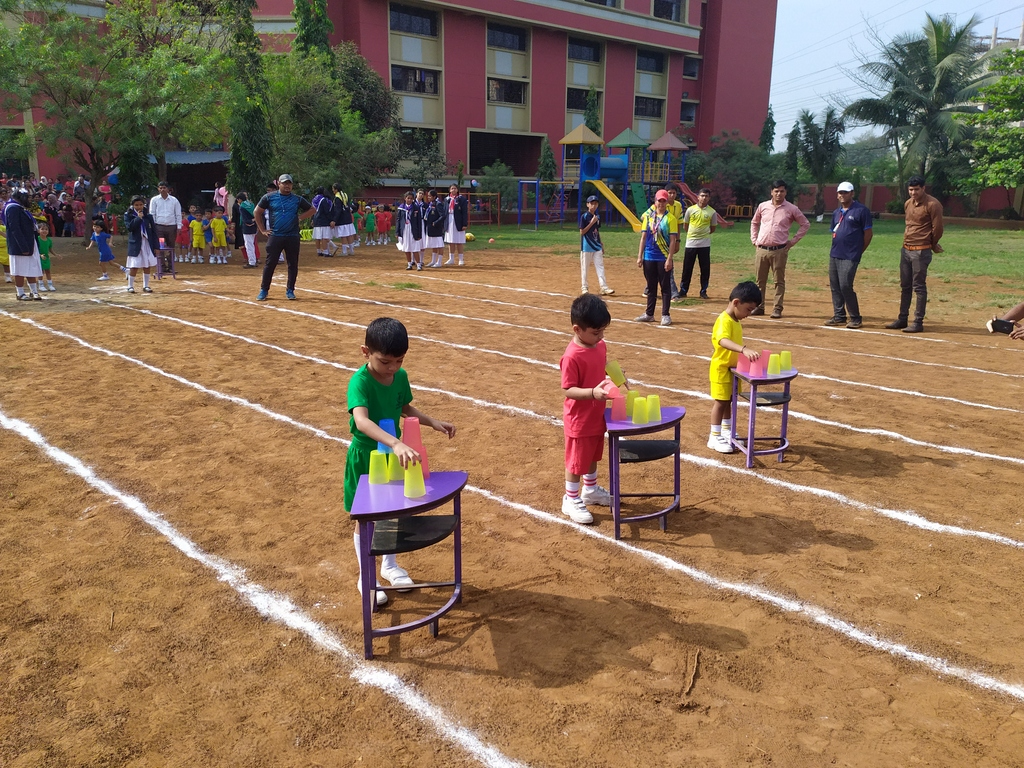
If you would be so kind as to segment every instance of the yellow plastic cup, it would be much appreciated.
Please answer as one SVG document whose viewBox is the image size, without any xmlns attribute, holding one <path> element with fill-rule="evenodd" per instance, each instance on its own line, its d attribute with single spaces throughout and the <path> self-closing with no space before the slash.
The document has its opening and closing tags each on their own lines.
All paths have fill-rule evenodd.
<svg viewBox="0 0 1024 768">
<path fill-rule="evenodd" d="M 628 390 L 626 397 L 626 412 L 627 418 L 631 418 L 633 414 L 633 407 L 635 402 L 638 397 L 638 393 L 633 390 Z"/>
<path fill-rule="evenodd" d="M 410 464 L 404 472 L 404 494 L 406 498 L 420 498 L 426 494 L 425 484 L 422 472 L 422 465 L 418 464 Z"/>
<path fill-rule="evenodd" d="M 783 371 L 788 371 L 793 369 L 791 351 L 785 350 L 780 353 L 780 366 Z"/>
<path fill-rule="evenodd" d="M 625 382 L 625 378 L 618 361 L 606 361 L 606 373 L 616 386 L 622 386 Z"/>
<path fill-rule="evenodd" d="M 398 458 L 395 454 L 390 454 L 388 457 L 388 480 L 393 481 L 402 480 L 404 477 L 404 470 Z"/>
<path fill-rule="evenodd" d="M 781 373 L 780 360 L 780 354 L 774 353 L 770 355 L 768 363 L 768 369 L 767 371 L 768 375 L 777 375 Z"/>
<path fill-rule="evenodd" d="M 636 425 L 648 424 L 648 416 L 647 399 L 643 397 L 636 397 L 633 402 L 632 423 Z"/>
<path fill-rule="evenodd" d="M 376 450 L 370 453 L 369 472 L 369 482 L 372 484 L 386 484 L 388 481 L 388 472 L 387 455 Z"/>
<path fill-rule="evenodd" d="M 656 395 L 648 395 L 646 399 L 647 403 L 647 414 L 649 422 L 660 422 L 662 419 L 661 413 L 660 396 Z"/>
</svg>

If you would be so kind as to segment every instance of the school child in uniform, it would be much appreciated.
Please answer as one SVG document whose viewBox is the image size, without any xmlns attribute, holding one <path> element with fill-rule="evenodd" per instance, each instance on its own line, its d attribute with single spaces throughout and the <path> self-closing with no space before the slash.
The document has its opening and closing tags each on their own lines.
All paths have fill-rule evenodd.
<svg viewBox="0 0 1024 768">
<path fill-rule="evenodd" d="M 333 238 L 341 239 L 341 256 L 351 255 L 353 251 L 353 242 L 355 238 L 355 229 L 351 210 L 349 207 L 347 194 L 343 192 L 339 184 L 334 184 L 332 188 L 334 195 L 332 213 L 332 219 L 334 223 Z"/>
<path fill-rule="evenodd" d="M 407 191 L 404 197 L 405 202 L 399 206 L 396 232 L 398 240 L 398 249 L 405 253 L 407 260 L 406 271 L 416 268 L 422 271 L 422 262 L 415 262 L 422 248 L 423 225 L 420 205 L 416 204 L 413 191 Z"/>
<path fill-rule="evenodd" d="M 213 217 L 213 213 L 212 209 L 205 209 L 202 217 L 204 239 L 207 250 L 208 248 L 209 262 L 214 264 L 212 243 L 213 237 L 212 223 Z M 199 263 L 203 263 L 201 257 Z"/>
<path fill-rule="evenodd" d="M 209 221 L 209 233 L 208 240 L 210 247 L 210 264 L 227 264 L 226 256 L 228 252 L 226 234 L 229 221 L 224 214 L 224 208 L 216 206 Z"/>
<path fill-rule="evenodd" d="M 178 231 L 175 243 L 177 247 L 177 252 L 176 261 L 182 263 L 186 261 L 189 253 L 189 247 L 191 242 L 190 219 L 189 215 L 183 213 L 182 218 L 181 225 Z"/>
<path fill-rule="evenodd" d="M 596 196 L 589 196 L 586 201 L 587 209 L 582 215 L 580 221 L 581 251 L 580 258 L 582 278 L 582 284 L 581 293 L 588 293 L 588 276 L 589 266 L 592 262 L 597 272 L 600 285 L 600 291 L 602 295 L 614 295 L 614 290 L 609 287 L 605 275 L 603 257 L 603 247 L 600 235 L 600 218 L 597 213 L 600 199 Z"/>
<path fill-rule="evenodd" d="M 401 441 L 400 416 L 419 418 L 422 426 L 444 433 L 450 439 L 455 436 L 456 426 L 430 417 L 412 406 L 412 394 L 407 373 L 402 366 L 409 345 L 407 331 L 403 324 L 393 318 L 377 318 L 368 325 L 361 351 L 367 362 L 350 378 L 347 394 L 347 409 L 351 415 L 350 426 L 352 442 L 346 454 L 344 488 L 344 507 L 350 512 L 360 477 L 369 472 L 370 454 L 380 442 L 390 447 L 403 467 L 420 462 L 419 454 Z M 395 587 L 414 584 L 407 571 L 398 565 L 395 555 L 383 555 L 379 574 Z M 392 436 L 378 426 L 382 419 L 393 419 L 398 436 Z M 357 524 L 352 537 L 358 560 L 362 557 L 359 529 Z M 387 593 L 378 590 L 375 603 L 379 606 L 387 603 Z"/>
<path fill-rule="evenodd" d="M 98 219 L 92 223 L 93 234 L 86 248 L 88 250 L 95 244 L 99 253 L 99 261 L 102 274 L 98 279 L 100 281 L 105 281 L 110 279 L 107 269 L 107 265 L 113 263 L 115 258 L 110 246 L 110 235 L 103 221 Z M 116 265 L 124 272 L 125 268 Z"/>
<path fill-rule="evenodd" d="M 5 283 L 12 283 L 13 279 L 10 272 L 10 265 L 9 256 L 7 248 L 6 231 L 6 226 L 0 223 L 0 266 L 2 266 L 5 280 Z"/>
<path fill-rule="evenodd" d="M 467 199 L 459 194 L 459 187 L 455 184 L 451 184 L 449 190 L 449 196 L 443 201 L 447 212 L 444 238 L 449 247 L 449 257 L 445 264 L 450 265 L 454 264 L 454 258 L 457 252 L 459 267 L 464 265 L 465 230 L 469 222 L 469 209 Z"/>
<path fill-rule="evenodd" d="M 39 291 L 56 291 L 52 280 L 51 267 L 51 257 L 53 246 L 53 241 L 50 235 L 49 223 L 40 223 L 38 226 L 38 233 L 37 242 L 40 254 L 41 267 L 43 272 L 43 277 L 39 281 Z"/>
<path fill-rule="evenodd" d="M 742 354 L 752 361 L 759 359 L 760 353 L 744 346 L 741 321 L 747 317 L 761 304 L 762 298 L 761 292 L 756 283 L 748 281 L 738 284 L 730 294 L 728 305 L 715 322 L 712 334 L 713 353 L 709 369 L 710 393 L 713 400 L 708 448 L 721 453 L 731 453 L 735 451 L 731 442 L 731 415 L 733 375 L 730 369 L 735 367 L 738 354 Z"/>
<path fill-rule="evenodd" d="M 365 228 L 365 222 L 361 210 L 361 203 L 357 202 L 352 213 L 353 222 L 356 232 L 355 239 L 353 243 L 353 247 L 359 247 L 362 243 L 362 239 Z"/>
<path fill-rule="evenodd" d="M 379 244 L 377 239 L 376 218 L 371 206 L 367 205 L 364 209 L 363 214 L 364 229 L 366 236 L 366 241 L 367 245 L 375 245 Z"/>
<path fill-rule="evenodd" d="M 191 252 L 190 264 L 203 263 L 204 250 L 206 241 L 204 235 L 207 220 L 205 212 L 202 219 L 192 215 L 189 226 L 191 234 Z"/>
<path fill-rule="evenodd" d="M 143 293 L 152 293 L 149 283 L 150 270 L 158 265 L 155 253 L 159 250 L 159 237 L 156 232 L 156 226 L 152 216 L 147 210 L 145 197 L 137 195 L 132 198 L 131 206 L 124 216 L 125 224 L 128 235 L 128 254 L 126 265 L 129 269 L 128 292 L 135 293 L 135 278 L 139 269 L 143 269 Z"/>
<path fill-rule="evenodd" d="M 387 236 L 387 226 L 388 222 L 387 217 L 384 212 L 384 205 L 377 205 L 373 214 L 376 220 L 377 231 L 379 243 L 383 245 L 387 244 L 389 239 Z"/>
<path fill-rule="evenodd" d="M 444 254 L 444 229 L 446 214 L 442 202 L 438 200 L 436 190 L 432 188 L 427 191 L 427 199 L 424 211 L 424 217 L 425 235 L 424 250 L 430 253 L 432 257 L 428 266 L 432 268 L 441 267 Z"/>
<path fill-rule="evenodd" d="M 394 210 L 394 206 L 384 205 L 385 225 L 385 244 L 390 244 L 391 238 L 391 232 L 394 226 L 394 221 L 395 217 Z"/>
<path fill-rule="evenodd" d="M 312 220 L 313 238 L 315 242 L 317 256 L 324 257 L 334 256 L 331 250 L 331 240 L 333 232 L 333 219 L 334 203 L 333 198 L 326 196 L 324 188 L 319 187 L 312 203 L 316 211 Z"/>
<path fill-rule="evenodd" d="M 597 485 L 597 464 L 603 456 L 605 424 L 605 405 L 608 395 L 604 387 L 610 382 L 605 373 L 607 358 L 603 335 L 612 318 L 605 302 L 597 296 L 585 292 L 575 299 L 570 307 L 573 335 L 560 361 L 562 391 L 565 397 L 563 409 L 563 425 L 565 440 L 565 491 L 562 501 L 562 513 L 579 524 L 593 524 L 593 517 L 587 508 L 588 504 L 610 506 L 611 500 L 609 492 Z"/>
</svg>

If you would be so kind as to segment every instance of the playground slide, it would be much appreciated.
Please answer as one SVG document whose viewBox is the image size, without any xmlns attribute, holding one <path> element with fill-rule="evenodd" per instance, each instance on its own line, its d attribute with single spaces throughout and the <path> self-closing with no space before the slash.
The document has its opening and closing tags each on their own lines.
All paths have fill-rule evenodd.
<svg viewBox="0 0 1024 768">
<path fill-rule="evenodd" d="M 644 185 L 636 182 L 630 184 L 634 207 L 638 211 L 645 210 L 650 206 Z"/>
<path fill-rule="evenodd" d="M 641 231 L 641 223 L 634 213 L 623 203 L 603 181 L 599 180 L 589 179 L 589 181 L 613 206 L 630 224 L 635 232 Z"/>
</svg>

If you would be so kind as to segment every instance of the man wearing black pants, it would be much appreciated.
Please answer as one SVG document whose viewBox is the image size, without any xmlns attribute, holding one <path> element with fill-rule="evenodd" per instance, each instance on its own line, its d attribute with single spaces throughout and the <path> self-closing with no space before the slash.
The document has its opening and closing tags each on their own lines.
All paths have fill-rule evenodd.
<svg viewBox="0 0 1024 768">
<path fill-rule="evenodd" d="M 298 272 L 298 261 L 300 242 L 299 221 L 312 217 L 316 213 L 310 203 L 300 196 L 292 194 L 293 180 L 289 174 L 282 174 L 278 180 L 278 191 L 265 194 L 255 208 L 254 219 L 261 233 L 268 237 L 261 289 L 256 299 L 262 301 L 266 300 L 279 257 L 283 253 L 287 263 L 286 299 L 292 300 L 296 299 L 294 291 Z M 265 224 L 265 212 L 269 212 L 269 224 Z"/>
<path fill-rule="evenodd" d="M 700 298 L 708 299 L 707 291 L 709 284 L 711 235 L 716 229 L 719 222 L 717 213 L 709 204 L 711 193 L 709 188 L 703 188 L 699 191 L 697 204 L 686 209 L 681 225 L 687 234 L 684 250 L 684 260 L 679 295 L 686 298 L 690 285 L 695 261 L 699 264 L 700 274 Z"/>
</svg>

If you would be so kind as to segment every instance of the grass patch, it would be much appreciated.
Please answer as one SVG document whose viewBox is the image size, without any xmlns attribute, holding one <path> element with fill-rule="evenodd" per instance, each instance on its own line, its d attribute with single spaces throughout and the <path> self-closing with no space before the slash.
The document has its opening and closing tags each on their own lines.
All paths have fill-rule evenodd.
<svg viewBox="0 0 1024 768">
<path fill-rule="evenodd" d="M 363 284 L 366 286 L 377 286 L 380 284 L 376 282 L 371 280 L 372 281 L 367 281 Z"/>
<path fill-rule="evenodd" d="M 421 289 L 421 285 L 417 283 L 413 282 L 399 282 L 391 285 L 391 287 L 397 290 L 417 290 Z"/>
</svg>

